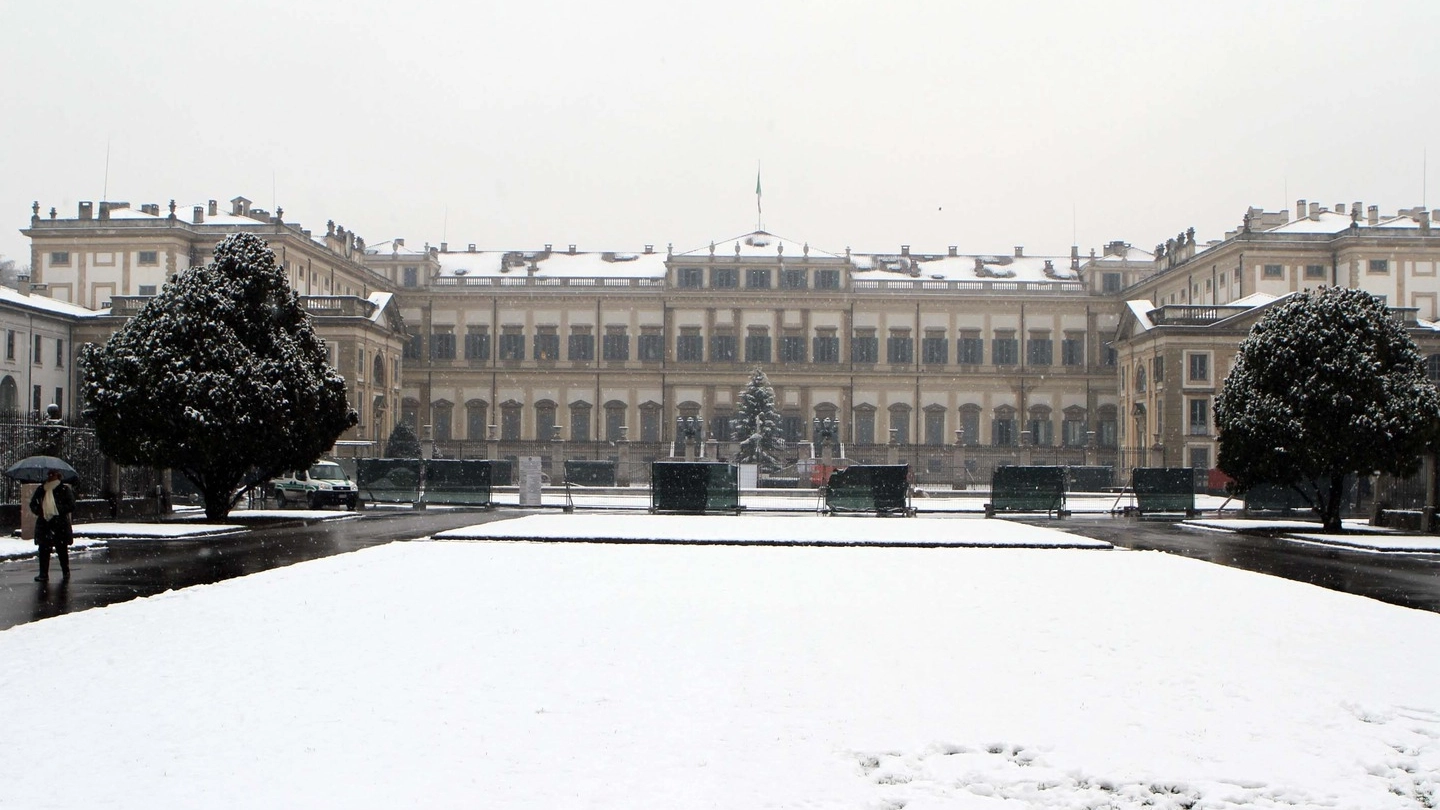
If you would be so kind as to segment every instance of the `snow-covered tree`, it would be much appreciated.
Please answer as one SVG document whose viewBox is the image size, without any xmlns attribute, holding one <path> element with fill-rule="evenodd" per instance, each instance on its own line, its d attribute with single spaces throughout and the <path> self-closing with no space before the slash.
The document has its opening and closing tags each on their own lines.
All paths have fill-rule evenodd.
<svg viewBox="0 0 1440 810">
<path fill-rule="evenodd" d="M 238 500 L 242 484 L 263 481 L 285 470 L 309 467 L 348 428 L 357 423 L 357 413 L 347 404 L 344 379 L 327 363 L 327 351 L 266 243 L 252 234 L 232 234 L 217 246 L 213 263 L 183 271 L 102 346 L 88 345 L 79 354 L 86 416 L 93 418 L 102 452 L 120 463 L 170 468 L 182 472 L 203 495 L 207 519 L 222 519 Z"/>
<path fill-rule="evenodd" d="M 384 455 L 389 458 L 416 459 L 420 458 L 422 448 L 415 433 L 407 421 L 401 420 L 392 431 L 387 442 Z"/>
<path fill-rule="evenodd" d="M 1309 499 L 1327 531 L 1339 531 L 1345 476 L 1379 471 L 1403 476 L 1414 472 L 1440 418 L 1440 396 L 1426 377 L 1424 364 L 1404 326 L 1389 314 L 1383 301 L 1361 290 L 1327 287 L 1297 294 L 1280 303 L 1258 321 L 1242 344 L 1214 408 L 1220 443 L 1218 466 L 1233 478 L 1240 493 L 1261 482 L 1292 487 Z"/>
<path fill-rule="evenodd" d="M 775 394 L 763 370 L 756 368 L 740 398 L 738 412 L 733 421 L 733 440 L 740 444 L 735 458 L 737 462 L 758 464 L 762 470 L 773 471 L 780 468 L 780 462 L 776 455 L 785 449 L 785 443 L 781 435 L 781 418 L 775 406 Z"/>
</svg>

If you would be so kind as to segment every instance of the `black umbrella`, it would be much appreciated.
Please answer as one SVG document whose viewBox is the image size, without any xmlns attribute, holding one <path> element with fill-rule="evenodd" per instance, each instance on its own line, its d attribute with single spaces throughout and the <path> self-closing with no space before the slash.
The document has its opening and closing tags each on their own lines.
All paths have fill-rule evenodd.
<svg viewBox="0 0 1440 810">
<path fill-rule="evenodd" d="M 52 456 L 38 455 L 25 458 L 12 465 L 4 471 L 4 475 L 18 481 L 26 483 L 42 483 L 47 480 L 49 471 L 56 470 L 60 472 L 62 481 L 74 483 L 80 477 L 73 467 L 63 460 Z"/>
</svg>

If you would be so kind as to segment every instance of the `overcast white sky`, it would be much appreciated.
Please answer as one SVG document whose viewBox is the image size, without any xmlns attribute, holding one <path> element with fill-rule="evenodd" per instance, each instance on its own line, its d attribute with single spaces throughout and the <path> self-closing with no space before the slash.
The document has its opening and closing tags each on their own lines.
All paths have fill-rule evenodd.
<svg viewBox="0 0 1440 810">
<path fill-rule="evenodd" d="M 1428 201 L 1425 165 L 1440 162 L 1440 79 L 1435 58 L 1440 2 L 993 3 L 770 0 L 766 2 L 366 2 L 362 0 L 248 0 L 242 3 L 0 0 L 0 115 L 0 254 L 30 260 L 24 236 L 32 199 L 72 217 L 78 200 L 109 199 L 182 205 L 243 195 L 317 231 L 331 218 L 375 244 L 386 239 L 504 248 L 576 243 L 582 249 L 695 248 L 754 228 L 756 164 L 762 168 L 766 229 L 826 250 L 942 250 L 1062 253 L 1120 238 L 1147 249 L 1192 225 L 1202 242 L 1238 225 L 1247 205 L 1293 209 L 1294 199 L 1378 204 L 1384 213 Z"/>
</svg>

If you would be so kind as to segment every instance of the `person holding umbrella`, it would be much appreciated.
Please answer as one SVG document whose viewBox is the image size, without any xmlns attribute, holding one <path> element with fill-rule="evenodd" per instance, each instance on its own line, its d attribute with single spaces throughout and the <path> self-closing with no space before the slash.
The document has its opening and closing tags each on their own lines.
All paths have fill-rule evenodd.
<svg viewBox="0 0 1440 810">
<path fill-rule="evenodd" d="M 68 548 L 73 541 L 71 518 L 74 508 L 74 496 L 71 487 L 62 481 L 62 471 L 50 468 L 44 483 L 33 494 L 30 500 L 30 509 L 36 516 L 35 542 L 38 547 L 39 573 L 34 580 L 43 582 L 48 581 L 49 558 L 52 551 L 58 557 L 62 573 L 62 580 L 68 580 L 70 576 Z"/>
</svg>

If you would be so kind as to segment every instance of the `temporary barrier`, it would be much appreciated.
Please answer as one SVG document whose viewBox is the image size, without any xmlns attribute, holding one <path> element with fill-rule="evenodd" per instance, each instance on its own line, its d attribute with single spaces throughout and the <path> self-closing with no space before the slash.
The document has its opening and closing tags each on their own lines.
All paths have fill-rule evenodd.
<svg viewBox="0 0 1440 810">
<path fill-rule="evenodd" d="M 565 460 L 564 465 L 565 482 L 579 486 L 616 487 L 616 462 L 609 460 Z"/>
<path fill-rule="evenodd" d="M 432 459 L 425 462 L 425 500 L 427 504 L 492 506 L 492 481 L 495 462 L 488 460 L 450 460 Z"/>
<path fill-rule="evenodd" d="M 914 515 L 910 504 L 909 465 L 865 465 L 853 464 L 845 469 L 832 472 L 825 488 L 825 505 L 832 512 L 870 512 L 886 515 Z"/>
<path fill-rule="evenodd" d="M 422 466 L 422 461 L 418 459 L 358 459 L 356 463 L 357 486 L 363 499 L 370 502 L 413 503 L 418 500 Z"/>
<path fill-rule="evenodd" d="M 688 513 L 737 512 L 739 508 L 738 469 L 731 464 L 706 462 L 652 462 L 651 474 L 652 512 L 684 512 Z"/>
<path fill-rule="evenodd" d="M 1066 484 L 1065 468 L 1058 466 L 1003 466 L 995 468 L 992 478 L 991 502 L 985 505 L 986 517 L 992 517 L 997 512 L 1053 512 L 1058 517 L 1066 517 L 1069 513 L 1064 509 Z"/>
<path fill-rule="evenodd" d="M 1066 467 L 1067 479 L 1067 492 L 1100 492 L 1114 487 L 1114 468 L 1110 466 L 1082 466 L 1072 465 Z"/>
<path fill-rule="evenodd" d="M 1196 514 L 1194 495 L 1196 472 L 1191 468 L 1134 468 L 1132 472 L 1132 487 L 1136 500 L 1136 511 L 1140 516 L 1160 512 L 1182 512 L 1188 516 Z"/>
</svg>

